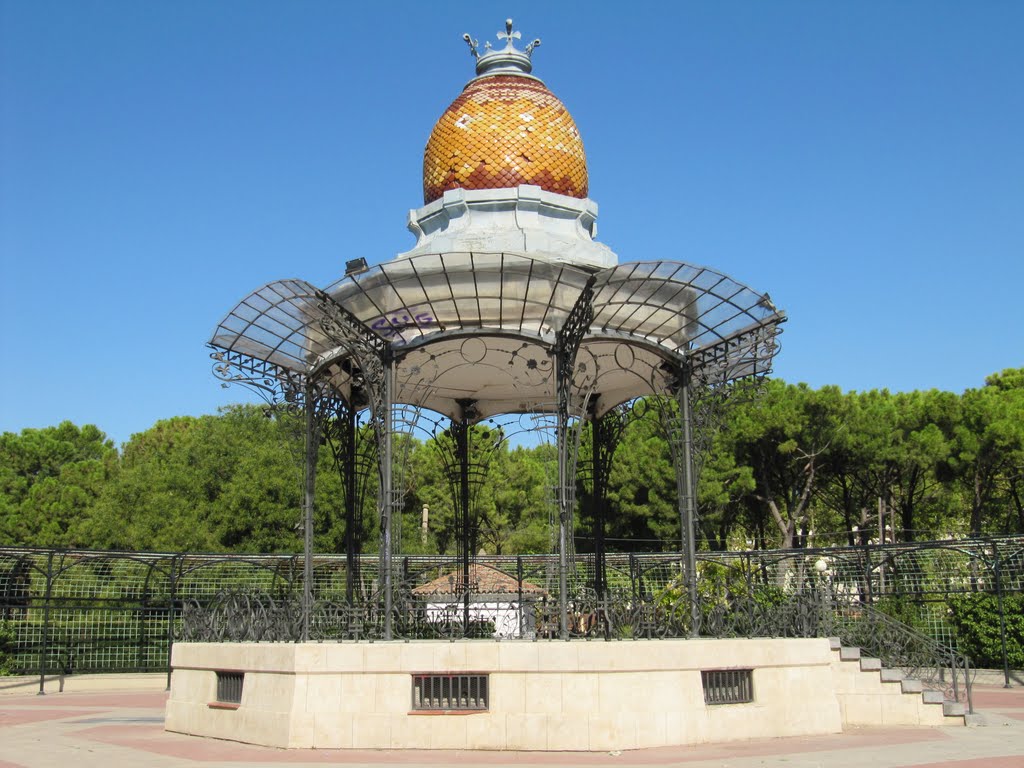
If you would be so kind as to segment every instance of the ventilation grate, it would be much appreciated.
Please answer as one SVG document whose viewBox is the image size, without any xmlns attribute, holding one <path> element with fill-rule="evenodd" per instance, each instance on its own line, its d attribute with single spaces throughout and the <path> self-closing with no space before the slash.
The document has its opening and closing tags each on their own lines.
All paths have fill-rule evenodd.
<svg viewBox="0 0 1024 768">
<path fill-rule="evenodd" d="M 488 710 L 488 674 L 460 674 L 458 675 L 413 675 L 412 706 L 414 711 Z"/>
<path fill-rule="evenodd" d="M 748 703 L 753 701 L 752 669 L 733 669 L 731 670 L 707 670 L 701 672 L 705 703 L 711 705 L 722 704 Z"/>
<path fill-rule="evenodd" d="M 217 671 L 217 701 L 221 703 L 240 704 L 241 700 L 244 677 L 244 673 L 238 672 L 223 672 Z"/>
</svg>

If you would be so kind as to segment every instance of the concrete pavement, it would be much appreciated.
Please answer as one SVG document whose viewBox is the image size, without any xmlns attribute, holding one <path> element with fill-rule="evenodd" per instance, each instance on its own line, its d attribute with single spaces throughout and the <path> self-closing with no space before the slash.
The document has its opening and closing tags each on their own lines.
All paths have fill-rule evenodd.
<svg viewBox="0 0 1024 768">
<path fill-rule="evenodd" d="M 0 719 L 0 768 L 125 768 L 177 766 L 251 768 L 279 764 L 319 764 L 352 766 L 424 765 L 497 766 L 511 765 L 566 766 L 685 766 L 689 768 L 862 768 L 1024 768 L 1024 686 L 975 685 L 975 708 L 983 725 L 964 727 L 859 729 L 831 736 L 767 739 L 729 743 L 605 753 L 570 753 L 327 750 L 279 750 L 163 732 L 163 709 L 166 698 L 159 676 L 118 680 L 114 675 L 100 682 L 78 678 L 62 692 L 40 696 L 0 682 Z"/>
</svg>

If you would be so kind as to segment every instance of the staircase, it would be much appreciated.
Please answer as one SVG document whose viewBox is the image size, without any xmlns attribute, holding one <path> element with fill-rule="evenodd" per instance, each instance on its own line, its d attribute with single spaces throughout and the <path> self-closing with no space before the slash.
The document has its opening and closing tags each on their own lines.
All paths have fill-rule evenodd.
<svg viewBox="0 0 1024 768">
<path fill-rule="evenodd" d="M 900 669 L 886 668 L 878 658 L 863 656 L 860 648 L 843 645 L 839 638 L 833 637 L 830 641 L 833 652 L 832 672 L 844 726 L 952 726 L 965 725 L 970 717 L 963 702 L 948 700 L 942 691 L 926 689 L 921 680 L 905 676 Z"/>
</svg>

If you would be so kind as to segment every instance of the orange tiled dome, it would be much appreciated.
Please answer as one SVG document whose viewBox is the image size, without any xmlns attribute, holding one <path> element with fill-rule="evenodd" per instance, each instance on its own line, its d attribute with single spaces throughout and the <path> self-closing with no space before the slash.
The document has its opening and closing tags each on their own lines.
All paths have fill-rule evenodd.
<svg viewBox="0 0 1024 768">
<path fill-rule="evenodd" d="M 583 144 L 573 119 L 560 100 L 551 93 L 542 82 L 532 77 L 515 74 L 493 74 L 472 80 L 435 124 L 424 152 L 423 186 L 425 204 L 439 199 L 446 190 L 460 188 L 473 190 L 511 188 L 524 184 L 535 184 L 545 190 L 577 198 L 588 197 L 588 174 Z"/>
</svg>

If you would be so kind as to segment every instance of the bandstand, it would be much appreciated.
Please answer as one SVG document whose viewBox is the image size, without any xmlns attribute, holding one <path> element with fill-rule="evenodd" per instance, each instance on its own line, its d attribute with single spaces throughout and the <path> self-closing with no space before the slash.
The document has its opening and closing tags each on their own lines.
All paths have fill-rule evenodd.
<svg viewBox="0 0 1024 768">
<path fill-rule="evenodd" d="M 434 125 L 423 156 L 424 206 L 409 212 L 408 227 L 417 239 L 413 249 L 377 266 L 353 259 L 340 280 L 323 289 L 297 278 L 273 282 L 249 294 L 220 322 L 210 342 L 217 377 L 254 388 L 275 406 L 302 416 L 305 438 L 305 579 L 293 632 L 259 637 L 291 643 L 176 643 L 167 729 L 285 747 L 409 747 L 511 749 L 619 749 L 758 736 L 836 732 L 845 723 L 833 651 L 822 637 L 702 639 L 695 560 L 696 456 L 708 411 L 741 381 L 755 381 L 769 373 L 784 315 L 768 297 L 712 269 L 669 260 L 623 261 L 596 239 L 597 205 L 589 198 L 587 163 L 579 132 L 565 107 L 531 71 L 537 40 L 520 49 L 510 20 L 493 48 L 466 37 L 477 73 Z M 659 413 L 675 466 L 682 556 L 676 564 L 683 608 L 639 615 L 640 600 L 620 600 L 609 587 L 605 569 L 605 490 L 617 439 L 640 404 Z M 516 423 L 549 435 L 558 459 L 554 491 L 557 575 L 549 585 L 487 575 L 476 557 L 471 487 L 484 443 L 511 439 Z M 395 519 L 401 504 L 399 434 L 412 434 L 413 424 L 444 443 L 458 521 L 458 566 L 416 591 L 405 584 L 397 563 Z M 328 601 L 314 591 L 313 521 L 316 456 L 323 441 L 332 447 L 345 486 L 347 586 L 344 597 Z M 363 560 L 355 532 L 366 478 L 376 488 L 380 551 L 371 592 L 353 590 Z M 587 474 L 595 548 L 593 573 L 581 584 L 573 553 L 577 476 Z M 473 639 L 471 619 L 507 603 L 517 612 L 508 632 L 489 640 Z M 546 633 L 524 620 L 526 603 L 555 605 Z M 557 642 L 578 638 L 612 640 L 627 613 L 635 636 L 630 642 Z M 580 440 L 588 429 L 591 448 L 582 468 Z"/>
<path fill-rule="evenodd" d="M 401 463 L 393 445 L 396 432 L 443 434 L 449 447 L 465 600 L 470 600 L 474 525 L 470 489 L 476 424 L 490 423 L 490 439 L 510 439 L 521 425 L 546 434 L 557 450 L 557 478 L 553 484 L 557 521 L 559 636 L 569 637 L 570 577 L 580 435 L 589 427 L 593 449 L 585 472 L 591 485 L 596 556 L 589 592 L 598 599 L 605 594 L 604 495 L 616 441 L 638 402 L 659 412 L 676 469 L 685 582 L 694 589 L 695 407 L 715 400 L 731 381 L 759 379 L 769 372 L 783 315 L 765 295 L 709 268 L 667 260 L 620 263 L 614 251 L 594 239 L 598 207 L 588 196 L 587 166 L 581 137 L 565 106 L 532 73 L 533 42 L 520 51 L 513 45 L 519 34 L 509 25 L 498 37 L 505 47 L 480 49 L 467 34 L 477 73 L 433 127 L 423 158 L 424 207 L 409 212 L 408 226 L 418 239 L 411 250 L 375 267 L 353 260 L 342 279 L 323 289 L 299 279 L 276 281 L 250 294 L 227 315 L 211 338 L 215 374 L 223 381 L 251 386 L 273 403 L 302 411 L 306 427 L 306 555 L 310 555 L 316 450 L 323 439 L 334 447 L 346 490 L 347 529 L 356 529 L 360 467 L 368 467 L 355 442 L 360 427 L 371 430 L 380 527 L 379 599 L 382 639 L 395 638 L 395 516 L 401 501 L 394 475 Z M 354 535 L 347 536 L 350 574 L 358 568 Z M 307 571 L 307 615 L 314 600 Z"/>
</svg>

